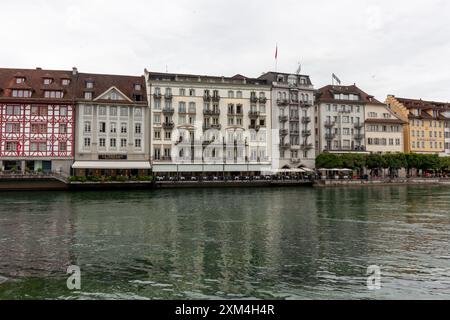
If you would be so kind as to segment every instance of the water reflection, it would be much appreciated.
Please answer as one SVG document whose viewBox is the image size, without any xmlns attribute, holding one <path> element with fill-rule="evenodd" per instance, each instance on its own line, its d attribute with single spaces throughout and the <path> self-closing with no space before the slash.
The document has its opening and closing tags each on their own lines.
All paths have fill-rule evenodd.
<svg viewBox="0 0 450 320">
<path fill-rule="evenodd" d="M 388 187 L 332 189 L 287 188 L 283 189 L 216 189 L 116 192 L 38 193 L 3 194 L 8 204 L 0 207 L 0 276 L 11 279 L 0 285 L 0 297 L 101 298 L 266 298 L 405 298 L 450 297 L 448 247 L 450 224 L 448 209 L 450 193 L 444 188 L 392 186 Z M 383 266 L 383 289 L 377 292 L 368 291 L 365 286 L 365 269 L 372 264 Z M 82 268 L 82 293 L 72 293 L 65 289 L 65 269 L 71 263 Z"/>
</svg>

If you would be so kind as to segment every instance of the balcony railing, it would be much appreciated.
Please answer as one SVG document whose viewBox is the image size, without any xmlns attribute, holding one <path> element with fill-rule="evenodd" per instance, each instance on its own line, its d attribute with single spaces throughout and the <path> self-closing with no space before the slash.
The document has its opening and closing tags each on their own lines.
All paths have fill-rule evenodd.
<svg viewBox="0 0 450 320">
<path fill-rule="evenodd" d="M 204 95 L 203 98 L 204 101 L 207 102 L 211 101 L 212 97 L 209 95 Z"/>
<path fill-rule="evenodd" d="M 204 124 L 203 127 L 204 130 L 215 129 L 219 130 L 223 127 L 222 126 L 221 124 Z"/>
<path fill-rule="evenodd" d="M 258 98 L 257 96 L 251 96 L 250 98 L 250 102 L 253 103 L 257 103 L 259 99 Z"/>
<path fill-rule="evenodd" d="M 249 111 L 249 114 L 248 114 L 250 118 L 256 118 L 261 114 L 257 111 Z"/>
<path fill-rule="evenodd" d="M 358 122 L 354 124 L 354 126 L 356 129 L 360 129 L 364 127 L 364 123 Z"/>
<path fill-rule="evenodd" d="M 288 134 L 288 130 L 286 129 L 280 129 L 279 134 L 280 132 L 280 136 L 287 136 Z"/>
<path fill-rule="evenodd" d="M 290 121 L 299 121 L 299 116 L 297 115 L 290 115 L 289 118 Z"/>
<path fill-rule="evenodd" d="M 299 136 L 299 131 L 297 130 L 291 130 L 290 133 L 291 136 Z"/>
<path fill-rule="evenodd" d="M 280 148 L 283 149 L 288 149 L 292 146 L 291 145 L 290 143 L 283 143 L 285 144 L 280 144 Z"/>
<path fill-rule="evenodd" d="M 286 105 L 288 104 L 288 100 L 286 99 L 277 99 L 277 104 L 280 105 Z"/>
<path fill-rule="evenodd" d="M 261 97 L 260 96 L 259 101 L 261 104 L 265 104 L 267 102 L 267 98 L 265 97 Z"/>
<path fill-rule="evenodd" d="M 212 101 L 215 102 L 219 102 L 221 98 L 219 95 L 213 95 L 212 97 Z"/>
<path fill-rule="evenodd" d="M 163 129 L 168 130 L 172 130 L 174 128 L 175 124 L 172 122 L 164 122 L 162 125 Z"/>
<path fill-rule="evenodd" d="M 312 133 L 311 130 L 302 130 L 302 135 L 305 136 L 311 136 Z"/>
<path fill-rule="evenodd" d="M 218 109 L 204 109 L 203 114 L 209 116 L 216 116 L 220 115 L 220 110 Z"/>
<path fill-rule="evenodd" d="M 284 116 L 279 116 L 279 121 L 282 122 L 287 122 L 288 120 L 288 116 L 282 115 Z"/>
<path fill-rule="evenodd" d="M 326 133 L 325 135 L 325 139 L 328 140 L 333 140 L 336 136 L 336 134 L 334 133 Z"/>
<path fill-rule="evenodd" d="M 164 93 L 164 98 L 167 100 L 172 100 L 173 96 L 171 93 L 166 93 L 165 95 Z"/>
<path fill-rule="evenodd" d="M 168 115 L 173 115 L 174 113 L 174 109 L 172 108 L 163 108 L 162 110 L 163 114 Z"/>
<path fill-rule="evenodd" d="M 326 121 L 324 124 L 325 127 L 330 128 L 335 126 L 335 121 Z"/>
<path fill-rule="evenodd" d="M 249 127 L 250 130 L 253 130 L 251 129 L 258 131 L 260 130 L 261 126 L 259 125 L 254 124 L 250 124 Z"/>
<path fill-rule="evenodd" d="M 300 106 L 303 108 L 307 108 L 312 107 L 312 101 L 300 101 Z"/>
<path fill-rule="evenodd" d="M 154 93 L 153 95 L 154 99 L 161 99 L 162 98 L 162 94 L 160 93 Z"/>
<path fill-rule="evenodd" d="M 309 143 L 303 143 L 300 145 L 301 149 L 305 150 L 309 150 L 313 148 L 313 144 Z"/>
<path fill-rule="evenodd" d="M 360 134 L 355 134 L 354 137 L 354 139 L 360 141 L 358 140 L 363 140 L 364 139 L 364 135 Z"/>
<path fill-rule="evenodd" d="M 303 117 L 302 119 L 302 123 L 306 124 L 311 122 L 311 118 L 309 117 Z"/>
</svg>

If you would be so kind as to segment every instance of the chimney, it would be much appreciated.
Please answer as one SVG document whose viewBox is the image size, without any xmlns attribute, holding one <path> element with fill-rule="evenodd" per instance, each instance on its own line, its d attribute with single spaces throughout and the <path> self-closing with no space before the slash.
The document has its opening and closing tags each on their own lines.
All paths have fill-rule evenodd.
<svg viewBox="0 0 450 320">
<path fill-rule="evenodd" d="M 72 70 L 72 75 L 74 75 L 74 76 L 78 74 L 78 69 L 75 67 L 72 68 L 73 72 Z"/>
</svg>

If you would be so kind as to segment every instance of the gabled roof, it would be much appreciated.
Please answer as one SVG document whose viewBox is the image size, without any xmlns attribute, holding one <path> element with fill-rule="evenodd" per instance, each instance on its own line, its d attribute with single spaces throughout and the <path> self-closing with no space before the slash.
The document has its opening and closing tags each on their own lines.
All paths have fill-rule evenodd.
<svg viewBox="0 0 450 320">
<path fill-rule="evenodd" d="M 12 91 L 13 89 L 24 90 L 31 90 L 32 94 L 31 98 L 14 98 L 14 100 L 23 99 L 27 100 L 34 99 L 46 99 L 44 95 L 44 90 L 59 90 L 64 92 L 64 96 L 62 100 L 71 100 L 74 98 L 73 93 L 73 88 L 72 83 L 66 86 L 62 86 L 61 83 L 62 79 L 67 79 L 67 75 L 71 72 L 58 70 L 44 70 L 39 68 L 35 69 L 24 69 L 0 68 L 0 99 L 11 99 Z M 54 79 L 54 83 L 51 85 L 43 85 L 43 78 L 50 78 Z M 15 80 L 18 78 L 25 78 L 25 82 L 17 84 Z M 57 101 L 62 99 L 50 99 L 53 101 Z"/>
<path fill-rule="evenodd" d="M 122 97 L 122 101 L 127 101 L 132 103 L 133 101 L 122 92 L 115 86 L 113 86 L 107 90 L 103 93 L 98 96 L 98 97 L 93 100 L 97 101 L 111 100 L 106 98 L 107 95 L 113 93 L 111 92 L 115 92 L 118 94 Z M 114 100 L 117 101 L 121 101 L 119 100 Z"/>
<path fill-rule="evenodd" d="M 84 100 L 85 98 L 84 92 L 93 92 L 93 100 L 97 101 L 101 100 L 107 103 L 104 99 L 100 99 L 107 92 L 113 88 L 117 89 L 121 94 L 127 98 L 128 102 L 132 102 L 135 101 L 135 96 L 139 94 L 141 100 L 136 103 L 144 103 L 147 101 L 145 80 L 146 79 L 142 76 L 109 75 L 104 74 L 77 73 L 74 77 L 76 82 L 75 91 L 76 100 Z M 86 88 L 86 83 L 90 81 L 93 82 L 93 88 Z M 123 100 L 107 100 L 111 103 L 123 103 Z M 141 90 L 136 90 L 134 85 L 140 85 Z"/>
<path fill-rule="evenodd" d="M 343 103 L 352 103 L 381 105 L 385 105 L 383 103 L 374 98 L 374 96 L 368 94 L 359 88 L 355 85 L 346 86 L 328 85 L 317 90 L 316 97 L 316 101 L 320 103 L 321 102 L 338 103 L 336 104 Z M 359 100 L 345 100 L 335 99 L 335 94 L 353 94 L 359 96 Z"/>
<path fill-rule="evenodd" d="M 399 98 L 394 96 L 395 99 L 402 104 L 405 108 L 410 109 L 427 109 L 446 110 L 450 110 L 450 103 L 446 102 L 427 101 L 425 100 L 419 99 Z"/>
</svg>

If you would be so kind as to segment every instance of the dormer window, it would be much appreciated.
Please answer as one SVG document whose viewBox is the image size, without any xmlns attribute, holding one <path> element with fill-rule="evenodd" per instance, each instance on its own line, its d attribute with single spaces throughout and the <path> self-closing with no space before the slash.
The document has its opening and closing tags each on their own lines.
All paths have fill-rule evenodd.
<svg viewBox="0 0 450 320">
<path fill-rule="evenodd" d="M 25 82 L 25 78 L 21 77 L 17 77 L 16 80 L 16 84 L 20 84 Z"/>
<path fill-rule="evenodd" d="M 31 97 L 31 91 L 29 90 L 12 90 L 12 97 L 16 97 L 25 98 Z"/>
<path fill-rule="evenodd" d="M 92 100 L 93 94 L 92 92 L 84 92 L 84 99 L 87 100 Z"/>
<path fill-rule="evenodd" d="M 142 88 L 141 84 L 135 84 L 134 86 L 134 90 L 139 91 L 143 90 L 142 89 Z"/>
<path fill-rule="evenodd" d="M 44 81 L 44 85 L 50 85 L 53 81 L 53 79 L 49 78 L 45 78 Z"/>
<path fill-rule="evenodd" d="M 95 86 L 94 85 L 93 81 L 86 81 L 86 87 L 87 89 L 91 89 Z"/>
<path fill-rule="evenodd" d="M 70 84 L 70 79 L 62 79 L 62 82 L 61 82 L 63 86 L 66 86 Z"/>
<path fill-rule="evenodd" d="M 44 96 L 45 98 L 56 99 L 64 97 L 62 91 L 55 91 L 48 90 L 44 91 Z"/>
</svg>

